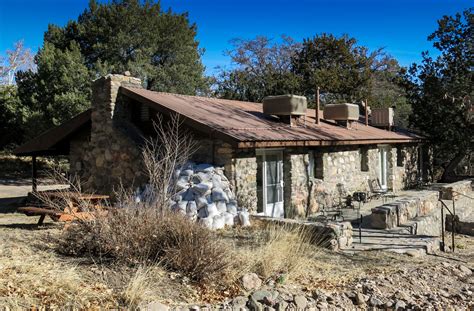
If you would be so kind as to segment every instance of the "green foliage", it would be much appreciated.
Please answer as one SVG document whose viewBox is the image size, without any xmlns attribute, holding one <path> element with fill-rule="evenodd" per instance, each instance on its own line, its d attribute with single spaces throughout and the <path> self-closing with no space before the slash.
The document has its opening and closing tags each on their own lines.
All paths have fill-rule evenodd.
<svg viewBox="0 0 474 311">
<path fill-rule="evenodd" d="M 77 43 L 84 58 L 84 63 L 95 75 L 103 75 L 107 73 L 122 73 L 128 70 L 134 75 L 142 79 L 148 89 L 188 94 L 193 94 L 207 88 L 206 80 L 203 76 L 204 68 L 200 59 L 202 52 L 198 47 L 198 43 L 195 39 L 196 33 L 196 25 L 190 25 L 187 14 L 176 14 L 170 11 L 163 12 L 159 3 L 154 3 L 147 1 L 143 3 L 137 0 L 122 0 L 104 4 L 91 1 L 88 9 L 78 17 L 77 21 L 71 21 L 63 28 L 51 25 L 45 35 L 45 41 L 62 50 L 66 49 L 72 41 Z"/>
<path fill-rule="evenodd" d="M 186 94 L 194 94 L 208 91 L 208 81 L 203 75 L 205 70 L 200 58 L 202 53 L 195 38 L 196 34 L 196 25 L 190 24 L 187 14 L 176 14 L 170 11 L 165 12 L 161 10 L 160 3 L 144 2 L 137 0 L 119 0 L 106 3 L 98 3 L 92 0 L 88 8 L 76 20 L 70 21 L 63 27 L 50 25 L 44 35 L 44 45 L 36 56 L 37 72 L 29 71 L 17 73 L 18 93 L 23 103 L 32 109 L 29 127 L 31 133 L 36 133 L 61 123 L 90 106 L 91 80 L 105 74 L 130 72 L 141 79 L 148 89 Z"/>
<path fill-rule="evenodd" d="M 472 100 L 474 95 L 473 50 L 474 39 L 473 18 L 472 10 L 468 9 L 461 14 L 453 16 L 444 16 L 438 23 L 438 29 L 427 38 L 433 42 L 433 46 L 440 51 L 441 55 L 434 59 L 426 52 L 422 54 L 423 60 L 421 65 L 412 65 L 410 69 L 405 76 L 405 87 L 408 91 L 410 102 L 413 108 L 412 125 L 427 135 L 435 147 L 435 162 L 444 168 L 443 180 L 450 176 L 461 159 L 472 151 L 474 144 L 474 126 L 468 110 L 472 109 Z"/>
<path fill-rule="evenodd" d="M 17 93 L 17 87 L 14 85 L 0 85 L 0 146 L 3 147 L 17 142 L 18 136 L 22 135 L 23 127 L 30 112 L 28 108 L 22 105 Z"/>
<path fill-rule="evenodd" d="M 411 106 L 407 99 L 405 90 L 401 85 L 399 73 L 402 69 L 396 60 L 389 57 L 383 57 L 375 67 L 377 68 L 372 74 L 368 100 L 370 107 L 375 108 L 386 108 L 391 107 L 395 108 L 394 122 L 396 126 L 403 128 L 409 128 L 409 117 L 412 112 Z"/>
<path fill-rule="evenodd" d="M 17 81 L 21 102 L 32 110 L 26 134 L 30 137 L 34 136 L 73 117 L 75 115 L 88 108 L 90 104 L 90 89 L 91 79 L 88 69 L 83 63 L 83 59 L 78 46 L 74 41 L 70 45 L 68 49 L 61 50 L 46 42 L 36 57 L 36 61 L 38 69 L 36 73 L 30 72 L 21 72 L 17 74 Z"/>
<path fill-rule="evenodd" d="M 230 57 L 235 68 L 228 70 L 221 70 L 216 83 L 217 87 L 216 92 L 219 96 L 226 98 L 248 101 L 260 102 L 265 96 L 299 92 L 299 82 L 297 78 L 291 70 L 292 65 L 291 61 L 298 49 L 299 44 L 295 43 L 291 38 L 283 36 L 280 43 L 272 43 L 270 39 L 260 36 L 252 40 L 235 39 L 232 41 L 233 49 L 225 53 Z"/>
<path fill-rule="evenodd" d="M 369 88 L 372 71 L 372 65 L 378 55 L 379 51 L 374 52 L 369 54 L 368 49 L 362 46 L 358 46 L 356 40 L 345 35 L 338 38 L 330 34 L 322 34 L 303 41 L 302 48 L 294 59 L 294 71 L 302 81 L 300 87 L 305 95 L 314 96 L 317 85 L 321 88 L 322 102 L 348 102 L 359 101 L 365 98 L 369 95 Z"/>
<path fill-rule="evenodd" d="M 397 73 L 400 68 L 396 60 L 386 55 L 379 50 L 370 53 L 366 47 L 359 46 L 354 38 L 343 36 L 338 38 L 328 34 L 323 34 L 298 43 L 288 37 L 283 37 L 277 44 L 265 37 L 258 37 L 252 40 L 237 39 L 232 41 L 233 49 L 227 52 L 231 59 L 234 66 L 231 70 L 222 70 L 216 82 L 216 91 L 217 95 L 225 98 L 261 102 L 265 96 L 290 93 L 307 96 L 310 100 L 310 106 L 314 101 L 316 88 L 320 86 L 322 103 L 337 102 L 355 102 L 367 99 L 372 107 L 397 107 L 397 125 L 406 127 L 410 108 L 404 95 L 404 90 L 397 85 Z"/>
</svg>

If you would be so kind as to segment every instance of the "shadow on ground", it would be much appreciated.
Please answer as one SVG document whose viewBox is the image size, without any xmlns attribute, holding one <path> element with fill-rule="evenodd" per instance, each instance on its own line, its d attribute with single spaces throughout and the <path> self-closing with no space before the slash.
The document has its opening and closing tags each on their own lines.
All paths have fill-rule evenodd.
<svg viewBox="0 0 474 311">
<path fill-rule="evenodd" d="M 0 214 L 3 214 L 12 213 L 16 212 L 17 208 L 25 204 L 26 202 L 27 197 L 26 196 L 22 196 L 20 197 L 19 197 L 0 198 Z"/>
<path fill-rule="evenodd" d="M 35 223 L 11 223 L 9 224 L 0 224 L 0 228 L 14 229 L 27 230 L 45 230 L 56 227 L 57 225 L 53 223 L 46 223 L 40 226 L 39 226 Z"/>
</svg>

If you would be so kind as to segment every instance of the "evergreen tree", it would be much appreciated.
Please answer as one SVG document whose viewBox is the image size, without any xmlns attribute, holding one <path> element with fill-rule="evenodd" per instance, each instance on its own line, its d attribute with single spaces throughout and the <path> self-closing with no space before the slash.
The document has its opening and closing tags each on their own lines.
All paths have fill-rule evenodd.
<svg viewBox="0 0 474 311">
<path fill-rule="evenodd" d="M 277 95 L 289 93 L 294 93 L 299 91 L 299 83 L 297 78 L 292 71 L 292 58 L 297 53 L 299 46 L 291 37 L 282 36 L 281 43 L 273 43 L 271 39 L 263 36 L 259 36 L 254 39 L 249 40 L 239 39 L 232 40 L 233 49 L 226 52 L 234 66 L 231 70 L 221 70 L 216 82 L 217 87 L 216 91 L 217 95 L 225 98 L 257 102 L 261 102 L 264 97 L 270 95 Z"/>
<path fill-rule="evenodd" d="M 208 82 L 204 75 L 204 68 L 200 58 L 202 53 L 195 38 L 196 34 L 196 25 L 190 24 L 187 14 L 175 14 L 170 10 L 165 12 L 161 9 L 160 4 L 149 1 L 142 2 L 138 0 L 118 0 L 106 3 L 101 3 L 91 0 L 88 7 L 76 20 L 70 21 L 63 27 L 50 25 L 44 36 L 44 44 L 35 59 L 38 72 L 27 71 L 17 73 L 18 91 L 23 104 L 33 109 L 31 123 L 35 132 L 63 122 L 89 106 L 91 90 L 91 80 L 107 73 L 121 73 L 128 71 L 142 79 L 145 87 L 152 90 L 189 94 L 207 91 Z"/>
<path fill-rule="evenodd" d="M 454 170 L 463 158 L 472 153 L 474 145 L 474 123 L 472 117 L 472 101 L 474 97 L 474 74 L 472 70 L 474 63 L 474 33 L 472 8 L 461 13 L 454 16 L 445 16 L 438 21 L 438 29 L 427 38 L 433 42 L 433 46 L 440 51 L 441 55 L 434 59 L 426 52 L 422 53 L 423 59 L 421 65 L 412 65 L 406 76 L 405 86 L 409 93 L 410 102 L 413 108 L 413 114 L 411 120 L 412 126 L 423 132 L 433 142 L 436 164 L 444 169 L 442 179 L 447 180 L 454 174 Z"/>
<path fill-rule="evenodd" d="M 315 93 L 316 87 L 320 87 L 321 91 L 322 102 L 350 102 L 359 101 L 367 97 L 370 93 L 369 89 L 371 76 L 373 70 L 372 66 L 380 51 L 369 53 L 368 48 L 362 46 L 358 46 L 356 40 L 345 35 L 338 38 L 331 34 L 321 34 L 312 38 L 304 39 L 301 50 L 294 59 L 294 72 L 300 79 L 301 92 L 309 97 L 313 97 Z"/>
</svg>

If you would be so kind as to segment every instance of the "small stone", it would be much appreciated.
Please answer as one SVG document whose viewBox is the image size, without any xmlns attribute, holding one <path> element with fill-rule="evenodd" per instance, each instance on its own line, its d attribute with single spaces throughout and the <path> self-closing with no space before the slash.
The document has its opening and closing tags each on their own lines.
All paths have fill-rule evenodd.
<svg viewBox="0 0 474 311">
<path fill-rule="evenodd" d="M 152 302 L 148 304 L 145 309 L 148 311 L 168 311 L 169 309 L 169 307 L 159 302 Z"/>
<path fill-rule="evenodd" d="M 247 273 L 249 274 L 245 274 L 242 278 L 242 285 L 245 290 L 251 290 L 258 289 L 261 287 L 262 283 L 261 279 L 259 278 L 257 274 L 253 273 Z"/>
<path fill-rule="evenodd" d="M 370 306 L 374 306 L 376 307 L 381 305 L 384 303 L 381 300 L 374 296 L 372 296 L 369 300 L 369 304 Z"/>
<path fill-rule="evenodd" d="M 251 294 L 251 298 L 258 302 L 264 301 L 264 300 L 267 296 L 269 299 L 273 299 L 272 293 L 271 293 L 268 291 L 260 290 L 262 291 L 257 291 Z"/>
<path fill-rule="evenodd" d="M 200 307 L 198 306 L 192 306 L 188 309 L 191 311 L 200 311 Z"/>
<path fill-rule="evenodd" d="M 313 290 L 312 296 L 315 300 L 325 302 L 327 299 L 328 298 L 325 293 L 320 290 L 315 290 L 314 292 Z"/>
<path fill-rule="evenodd" d="M 240 308 L 242 308 L 246 306 L 248 299 L 246 297 L 242 296 L 236 296 L 232 301 L 232 306 L 237 309 Z"/>
<path fill-rule="evenodd" d="M 355 298 L 355 304 L 361 306 L 359 305 L 364 305 L 365 303 L 365 297 L 361 292 L 357 292 L 359 293 L 356 293 Z"/>
<path fill-rule="evenodd" d="M 269 306 L 273 306 L 275 303 L 275 302 L 272 296 L 265 296 L 262 301 L 265 305 Z"/>
<path fill-rule="evenodd" d="M 252 310 L 259 311 L 263 311 L 264 309 L 263 305 L 251 296 L 249 303 L 249 308 Z"/>
<path fill-rule="evenodd" d="M 465 274 L 470 275 L 472 272 L 470 268 L 463 265 L 459 265 L 458 267 L 460 271 L 464 273 Z"/>
<path fill-rule="evenodd" d="M 282 301 L 278 302 L 275 306 L 276 310 L 279 311 L 283 311 L 287 309 L 288 307 L 288 303 L 285 301 Z"/>
<path fill-rule="evenodd" d="M 400 310 L 404 310 L 406 307 L 406 303 L 404 301 L 400 300 L 396 301 L 394 308 L 395 311 Z"/>
<path fill-rule="evenodd" d="M 391 308 L 394 304 L 395 303 L 391 300 L 388 300 L 384 305 L 385 308 Z"/>
<path fill-rule="evenodd" d="M 422 256 L 421 250 L 409 250 L 405 253 L 411 257 L 417 258 L 418 257 Z"/>
<path fill-rule="evenodd" d="M 296 295 L 294 298 L 294 302 L 297 308 L 300 309 L 305 309 L 307 305 L 307 301 L 306 297 L 305 297 L 301 295 Z"/>
</svg>

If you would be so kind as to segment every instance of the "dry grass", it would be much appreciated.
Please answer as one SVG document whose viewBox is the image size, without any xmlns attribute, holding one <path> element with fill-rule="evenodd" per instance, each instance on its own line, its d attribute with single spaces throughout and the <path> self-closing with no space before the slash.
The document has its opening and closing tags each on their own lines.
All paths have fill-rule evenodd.
<svg viewBox="0 0 474 311">
<path fill-rule="evenodd" d="M 67 255 L 82 256 L 92 256 L 98 260 L 109 258 L 115 261 L 130 264 L 153 264 L 158 262 L 169 269 L 183 273 L 196 282 L 206 283 L 212 280 L 221 279 L 229 265 L 229 261 L 227 247 L 216 238 L 215 233 L 187 219 L 182 215 L 169 212 L 165 213 L 154 209 L 144 208 L 121 208 L 109 212 L 107 216 L 98 218 L 93 221 L 81 221 L 74 224 L 64 231 L 56 241 L 58 251 Z"/>
<path fill-rule="evenodd" d="M 146 301 L 151 298 L 153 294 L 152 287 L 153 287 L 152 276 L 153 272 L 151 268 L 143 267 L 138 267 L 134 274 L 122 292 L 121 297 L 125 305 L 133 309 L 138 308 L 140 304 Z"/>
<path fill-rule="evenodd" d="M 275 225 L 260 230 L 250 242 L 248 246 L 245 246 L 235 249 L 236 254 L 235 258 L 239 258 L 240 265 L 245 267 L 244 271 L 255 272 L 264 279 L 273 278 L 278 281 L 286 280 L 289 277 L 297 277 L 305 273 L 305 267 L 317 249 L 309 243 L 311 237 L 307 231 L 287 228 Z"/>
<path fill-rule="evenodd" d="M 109 288 L 104 284 L 89 278 L 81 274 L 76 265 L 58 260 L 54 252 L 45 245 L 37 245 L 34 240 L 28 241 L 34 245 L 25 244 L 24 238 L 26 239 L 29 232 L 24 232 L 19 236 L 14 235 L 14 231 L 23 231 L 20 229 L 11 229 L 5 232 L 3 229 L 0 247 L 0 305 L 16 309 L 23 309 L 35 306 L 61 306 L 75 308 L 91 308 L 95 306 L 111 306 L 116 305 Z"/>
</svg>

